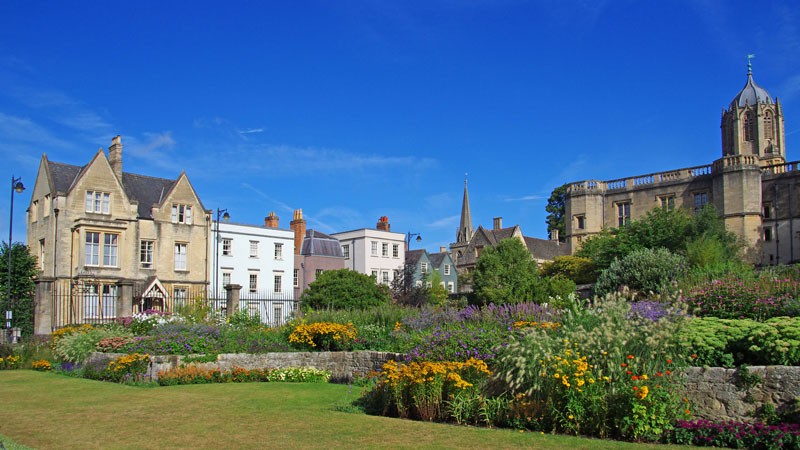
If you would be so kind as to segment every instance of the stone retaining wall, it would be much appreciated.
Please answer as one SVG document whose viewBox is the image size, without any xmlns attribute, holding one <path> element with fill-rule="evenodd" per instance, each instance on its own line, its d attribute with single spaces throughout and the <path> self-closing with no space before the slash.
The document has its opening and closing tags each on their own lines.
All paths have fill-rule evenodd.
<svg viewBox="0 0 800 450">
<path fill-rule="evenodd" d="M 201 363 L 194 363 L 199 367 L 229 370 L 235 366 L 246 369 L 267 368 L 272 369 L 302 367 L 310 367 L 331 371 L 331 382 L 350 382 L 354 376 L 362 376 L 371 371 L 379 371 L 384 363 L 389 360 L 402 360 L 403 355 L 397 353 L 366 351 L 358 352 L 296 352 L 253 354 L 219 354 L 215 362 Z M 185 357 L 176 355 L 154 356 L 152 367 L 147 375 L 156 381 L 158 372 L 180 367 Z M 122 354 L 100 353 L 94 352 L 88 358 L 86 364 L 99 369 L 103 368 L 112 360 Z"/>
<path fill-rule="evenodd" d="M 718 421 L 732 420 L 741 421 L 752 420 L 757 407 L 769 402 L 779 410 L 792 407 L 796 398 L 800 398 L 800 366 L 754 366 L 747 370 L 751 376 L 751 382 L 747 384 L 747 378 L 740 369 L 710 368 L 688 368 L 686 375 L 686 385 L 692 405 L 694 417 Z M 403 359 L 403 354 L 384 352 L 361 351 L 357 352 L 309 352 L 246 354 L 220 354 L 214 362 L 196 364 L 201 367 L 228 370 L 235 366 L 247 369 L 266 368 L 312 367 L 331 371 L 333 382 L 349 382 L 356 375 L 363 375 L 371 371 L 379 371 L 384 363 L 391 359 L 398 361 Z M 157 372 L 181 366 L 184 356 L 154 356 L 150 377 L 157 379 Z M 92 353 L 86 363 L 100 369 L 120 354 Z"/>
<path fill-rule="evenodd" d="M 753 366 L 745 370 L 752 376 L 759 377 L 748 382 L 747 377 L 741 369 L 709 368 L 688 368 L 687 376 L 688 397 L 691 401 L 694 409 L 693 413 L 696 418 L 703 418 L 716 421 L 730 420 L 745 421 L 753 419 L 756 409 L 765 403 L 770 403 L 780 411 L 785 408 L 790 408 L 794 405 L 795 399 L 800 398 L 800 366 Z"/>
</svg>

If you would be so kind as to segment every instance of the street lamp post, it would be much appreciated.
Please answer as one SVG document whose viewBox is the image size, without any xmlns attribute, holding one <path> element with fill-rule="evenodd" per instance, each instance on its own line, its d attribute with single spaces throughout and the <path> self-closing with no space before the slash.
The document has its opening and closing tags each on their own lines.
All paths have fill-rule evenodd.
<svg viewBox="0 0 800 450">
<path fill-rule="evenodd" d="M 13 302 L 12 291 L 13 283 L 11 274 L 12 268 L 12 240 L 14 194 L 23 192 L 25 188 L 21 181 L 21 177 L 15 178 L 12 174 L 11 187 L 10 212 L 9 225 L 9 236 L 7 253 L 8 263 L 7 296 L 7 301 L 8 309 L 6 312 L 6 325 L 10 340 L 13 342 L 15 337 L 13 333 L 12 323 L 13 317 Z"/>
<path fill-rule="evenodd" d="M 415 233 L 407 232 L 406 235 L 406 251 L 410 250 L 410 244 L 412 237 L 416 236 L 416 242 L 421 242 L 422 238 L 420 233 Z"/>
<path fill-rule="evenodd" d="M 218 300 L 219 290 L 219 246 L 220 240 L 219 231 L 219 227 L 220 215 L 226 222 L 230 219 L 230 215 L 227 209 L 223 209 L 217 208 L 216 213 L 216 222 L 215 255 L 215 265 L 214 274 L 215 280 L 214 284 L 215 296 L 215 301 Z"/>
</svg>

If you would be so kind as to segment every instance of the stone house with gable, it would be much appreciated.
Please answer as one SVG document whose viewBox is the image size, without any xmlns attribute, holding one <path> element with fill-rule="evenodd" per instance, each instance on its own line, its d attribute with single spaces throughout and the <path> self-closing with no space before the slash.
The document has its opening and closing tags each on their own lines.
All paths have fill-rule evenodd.
<svg viewBox="0 0 800 450">
<path fill-rule="evenodd" d="M 39 257 L 41 273 L 38 279 L 35 303 L 35 333 L 46 334 L 64 325 L 76 323 L 104 323 L 148 309 L 172 311 L 176 305 L 196 297 L 205 296 L 209 277 L 210 212 L 205 209 L 186 174 L 182 172 L 175 180 L 123 172 L 121 138 L 116 136 L 106 154 L 101 148 L 86 165 L 81 166 L 51 161 L 43 153 L 27 213 L 27 242 L 33 253 Z"/>
</svg>

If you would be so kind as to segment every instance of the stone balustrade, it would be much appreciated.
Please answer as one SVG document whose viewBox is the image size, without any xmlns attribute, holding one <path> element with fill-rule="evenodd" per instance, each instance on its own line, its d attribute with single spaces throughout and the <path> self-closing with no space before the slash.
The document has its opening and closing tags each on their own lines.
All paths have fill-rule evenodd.
<svg viewBox="0 0 800 450">
<path fill-rule="evenodd" d="M 712 173 L 712 165 L 690 167 L 668 171 L 635 176 L 622 179 L 604 181 L 592 180 L 588 180 L 570 183 L 567 188 L 568 194 L 577 194 L 620 190 L 625 189 L 653 185 L 660 183 L 679 181 L 709 175 Z M 755 162 L 757 165 L 757 158 Z"/>
</svg>

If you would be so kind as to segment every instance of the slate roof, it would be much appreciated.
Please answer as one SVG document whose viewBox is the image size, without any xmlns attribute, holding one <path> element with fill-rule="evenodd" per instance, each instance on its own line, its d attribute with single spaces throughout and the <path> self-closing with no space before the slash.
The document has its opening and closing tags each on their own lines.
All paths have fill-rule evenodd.
<svg viewBox="0 0 800 450">
<path fill-rule="evenodd" d="M 528 237 L 524 237 L 526 245 L 529 251 L 535 259 L 548 260 L 552 260 L 555 256 L 569 255 L 568 246 L 562 243 L 560 245 L 557 241 Z"/>
<path fill-rule="evenodd" d="M 130 200 L 138 203 L 138 218 L 152 218 L 151 209 L 153 205 L 160 204 L 164 197 L 175 184 L 177 180 L 172 180 L 123 172 L 122 183 L 124 191 Z M 86 167 L 48 161 L 49 169 L 55 191 L 65 193 L 69 191 L 77 178 Z"/>
<path fill-rule="evenodd" d="M 313 229 L 306 230 L 306 235 L 303 241 L 300 254 L 307 256 L 326 256 L 344 258 L 340 242 L 336 239 L 328 235 Z"/>
<path fill-rule="evenodd" d="M 432 266 L 437 268 L 440 267 L 443 261 L 447 255 L 447 253 L 441 252 L 439 253 L 431 253 L 428 255 Z"/>
<path fill-rule="evenodd" d="M 70 188 L 77 177 L 83 169 L 84 167 L 48 161 L 49 172 L 56 192 L 61 192 L 66 193 Z"/>
<path fill-rule="evenodd" d="M 426 251 L 423 249 L 419 249 L 417 250 L 410 250 L 405 253 L 405 263 L 410 265 L 415 266 L 421 258 Z"/>
</svg>

